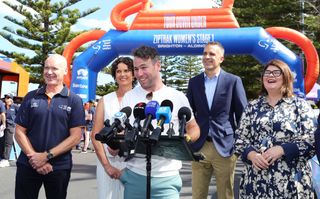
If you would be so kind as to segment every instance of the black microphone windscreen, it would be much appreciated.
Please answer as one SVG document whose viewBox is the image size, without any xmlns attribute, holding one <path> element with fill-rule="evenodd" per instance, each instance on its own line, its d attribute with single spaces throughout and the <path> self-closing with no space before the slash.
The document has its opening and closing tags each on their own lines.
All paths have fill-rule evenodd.
<svg viewBox="0 0 320 199">
<path fill-rule="evenodd" d="M 162 101 L 160 106 L 162 107 L 166 106 L 170 107 L 171 113 L 173 110 L 173 105 L 172 101 L 171 101 L 167 99 Z"/>
<path fill-rule="evenodd" d="M 133 111 L 134 117 L 135 118 L 140 118 L 138 119 L 142 120 L 146 118 L 145 114 L 145 110 L 146 104 L 147 103 L 141 102 L 137 104 L 136 104 Z"/>
<path fill-rule="evenodd" d="M 178 118 L 181 120 L 185 114 L 186 117 L 186 121 L 189 121 L 191 117 L 191 110 L 187 107 L 181 107 L 178 112 Z"/>
<path fill-rule="evenodd" d="M 129 106 L 123 108 L 119 111 L 125 113 L 128 119 L 130 117 L 132 110 Z"/>
</svg>

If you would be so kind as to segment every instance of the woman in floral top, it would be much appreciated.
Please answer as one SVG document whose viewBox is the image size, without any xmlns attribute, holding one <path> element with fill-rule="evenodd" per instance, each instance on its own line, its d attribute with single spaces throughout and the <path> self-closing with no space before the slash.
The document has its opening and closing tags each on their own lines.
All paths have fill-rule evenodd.
<svg viewBox="0 0 320 199">
<path fill-rule="evenodd" d="M 314 197 L 312 190 L 311 171 L 307 161 L 314 156 L 314 133 L 316 126 L 316 118 L 314 114 L 310 114 L 312 110 L 310 105 L 303 99 L 293 96 L 293 76 L 287 64 L 279 60 L 273 60 L 265 66 L 261 79 L 262 81 L 262 95 L 257 99 L 250 102 L 242 116 L 239 127 L 236 131 L 235 154 L 240 155 L 245 164 L 245 168 L 240 185 L 240 198 L 251 199 L 263 198 L 264 199 L 286 198 L 291 199 L 309 199 Z"/>
</svg>

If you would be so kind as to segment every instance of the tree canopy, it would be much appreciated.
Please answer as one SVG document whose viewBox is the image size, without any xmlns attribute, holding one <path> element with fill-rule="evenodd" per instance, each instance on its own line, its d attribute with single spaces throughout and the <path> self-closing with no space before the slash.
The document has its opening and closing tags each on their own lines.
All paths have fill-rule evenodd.
<svg viewBox="0 0 320 199">
<path fill-rule="evenodd" d="M 29 55 L 18 52 L 10 52 L 0 48 L 0 53 L 12 58 L 26 69 L 30 74 L 30 82 L 35 83 L 43 83 L 42 73 L 44 62 L 48 55 L 53 53 L 57 53 L 61 54 L 67 42 L 68 42 L 81 32 L 73 32 L 70 27 L 78 22 L 79 19 L 93 13 L 100 8 L 92 8 L 82 12 L 77 9 L 70 9 L 71 6 L 82 0 L 70 0 L 53 3 L 49 0 L 16 0 L 21 4 L 14 4 L 7 0 L 3 2 L 15 11 L 23 16 L 22 20 L 17 19 L 10 16 L 4 16 L 7 20 L 14 24 L 16 28 L 12 28 L 12 26 L 5 26 L 1 32 L 0 30 L 0 35 L 14 45 L 20 48 L 31 50 L 33 55 Z"/>
</svg>

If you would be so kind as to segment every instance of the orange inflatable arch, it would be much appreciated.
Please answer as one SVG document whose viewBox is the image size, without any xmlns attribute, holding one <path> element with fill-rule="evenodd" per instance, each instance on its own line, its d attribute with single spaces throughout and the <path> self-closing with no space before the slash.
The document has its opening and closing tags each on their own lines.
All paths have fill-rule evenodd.
<svg viewBox="0 0 320 199">
<path fill-rule="evenodd" d="M 91 31 L 85 32 L 79 35 L 70 41 L 70 42 L 66 47 L 63 53 L 63 55 L 67 60 L 67 75 L 64 76 L 64 82 L 70 89 L 71 79 L 71 64 L 73 56 L 77 49 L 82 45 L 88 42 L 92 41 L 97 40 L 103 36 L 106 32 L 107 31 L 99 30 L 93 30 Z"/>
<path fill-rule="evenodd" d="M 157 29 L 189 29 L 228 28 L 239 28 L 239 25 L 232 12 L 234 0 L 223 0 L 221 8 L 194 9 L 172 10 L 151 10 L 152 4 L 150 0 L 124 0 L 114 7 L 111 13 L 111 21 L 117 30 L 127 31 L 130 30 Z M 266 28 L 266 30 L 271 36 L 293 42 L 301 48 L 305 55 L 307 64 L 304 83 L 305 85 L 305 92 L 308 93 L 316 82 L 318 78 L 319 70 L 319 58 L 316 49 L 310 40 L 306 36 L 299 32 L 288 28 L 278 27 Z M 100 39 L 107 32 L 100 30 L 95 30 L 83 33 L 73 39 L 66 48 L 63 54 L 67 59 L 68 65 L 68 74 L 63 81 L 70 87 L 71 75 L 70 65 L 74 54 L 79 47 L 87 42 Z M 200 22 L 197 27 L 189 27 L 175 26 L 175 23 L 170 23 L 171 17 L 175 17 L 174 20 L 185 18 L 192 21 L 193 17 Z M 133 14 L 138 13 L 131 25 L 127 24 L 125 20 L 128 16 Z"/>
<path fill-rule="evenodd" d="M 305 91 L 306 93 L 310 92 L 310 91 L 316 82 L 318 78 L 319 72 L 319 59 L 317 51 L 313 44 L 311 40 L 310 40 L 303 34 L 295 30 L 287 28 L 281 27 L 270 27 L 272 28 L 267 28 L 266 31 L 273 36 L 273 37 L 290 41 L 297 45 L 301 48 L 305 55 L 307 64 L 305 78 L 304 83 L 305 81 Z"/>
</svg>

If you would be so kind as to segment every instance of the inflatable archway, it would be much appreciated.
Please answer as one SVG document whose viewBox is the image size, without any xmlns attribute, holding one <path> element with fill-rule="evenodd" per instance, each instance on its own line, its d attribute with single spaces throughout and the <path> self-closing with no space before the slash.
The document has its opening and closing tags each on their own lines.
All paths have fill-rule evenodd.
<svg viewBox="0 0 320 199">
<path fill-rule="evenodd" d="M 266 63 L 270 60 L 275 58 L 280 59 L 288 63 L 295 76 L 294 88 L 296 93 L 302 93 L 309 92 L 317 79 L 319 71 L 319 59 L 316 51 L 311 41 L 302 34 L 294 30 L 276 27 L 267 29 L 266 30 L 260 27 L 244 28 L 240 28 L 232 13 L 233 0 L 224 0 L 221 8 L 181 10 L 176 11 L 172 10 L 156 11 L 150 10 L 151 2 L 147 0 L 124 0 L 113 9 L 111 19 L 114 25 L 119 30 L 111 30 L 105 33 L 99 32 L 91 32 L 90 38 L 84 34 L 79 36 L 70 42 L 64 53 L 68 60 L 71 60 L 73 53 L 72 51 L 90 40 L 98 40 L 91 46 L 74 60 L 73 65 L 72 76 L 67 76 L 66 83 L 71 80 L 70 89 L 82 97 L 84 101 L 95 98 L 97 73 L 120 55 L 124 55 L 131 54 L 132 49 L 143 45 L 147 45 L 155 47 L 161 55 L 201 55 L 205 44 L 210 41 L 220 41 L 225 48 L 225 54 L 242 54 L 251 55 L 262 64 Z M 304 81 L 302 60 L 295 54 L 279 42 L 276 38 L 280 38 L 293 42 L 302 48 L 306 56 L 307 62 L 307 69 Z M 124 21 L 127 16 L 138 11 L 140 11 L 130 26 Z"/>
<path fill-rule="evenodd" d="M 70 65 L 72 61 L 72 58 L 77 49 L 81 46 L 81 45 L 93 40 L 97 40 L 103 36 L 106 32 L 101 30 L 92 30 L 94 31 L 89 31 L 81 34 L 74 38 L 70 44 L 71 45 L 66 46 L 66 47 L 63 53 L 63 56 L 66 57 L 68 66 L 68 72 L 64 79 L 64 83 L 69 87 L 70 87 L 71 75 Z"/>
</svg>

